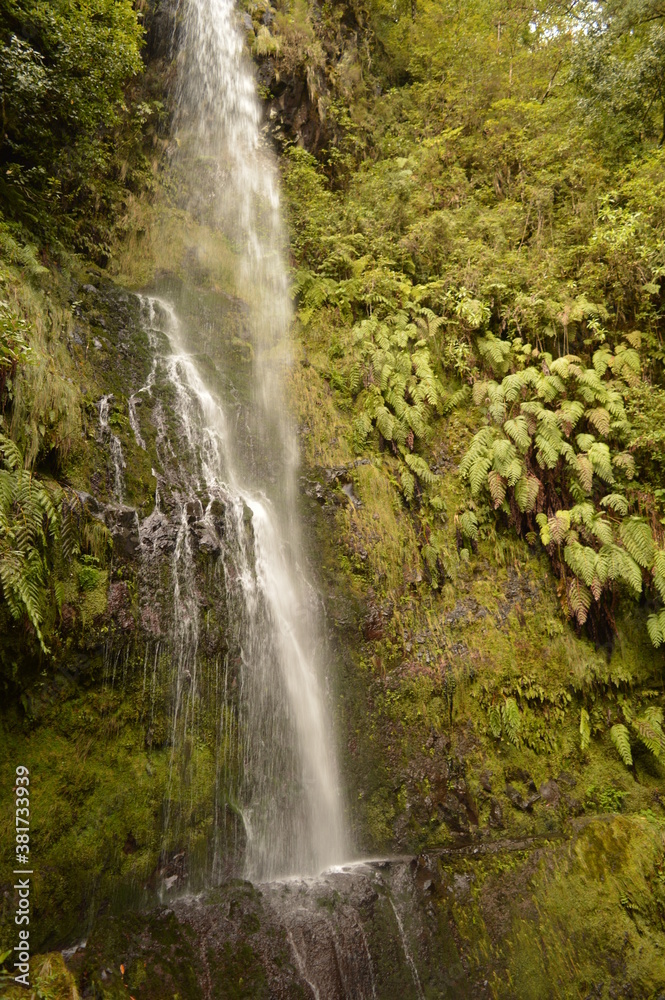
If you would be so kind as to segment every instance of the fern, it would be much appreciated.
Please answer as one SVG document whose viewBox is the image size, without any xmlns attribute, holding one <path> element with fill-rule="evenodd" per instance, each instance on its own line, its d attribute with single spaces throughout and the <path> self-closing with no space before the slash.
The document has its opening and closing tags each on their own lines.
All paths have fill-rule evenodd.
<svg viewBox="0 0 665 1000">
<path fill-rule="evenodd" d="M 649 615 L 647 621 L 647 629 L 651 642 L 655 648 L 659 648 L 665 641 L 665 609 L 657 613 Z"/>
<path fill-rule="evenodd" d="M 665 739 L 659 721 L 653 717 L 644 716 L 632 720 L 632 726 L 640 741 L 654 756 L 659 757 L 665 746 Z"/>
<path fill-rule="evenodd" d="M 501 712 L 503 725 L 508 739 L 514 746 L 519 746 L 520 738 L 519 740 L 522 722 L 522 718 L 518 707 L 514 698 L 510 697 L 505 699 Z"/>
<path fill-rule="evenodd" d="M 488 715 L 488 720 L 490 731 L 495 738 L 500 739 L 502 732 L 502 728 L 501 715 L 499 709 L 494 705 L 492 705 L 489 710 Z"/>
<path fill-rule="evenodd" d="M 650 528 L 642 518 L 634 516 L 623 519 L 619 529 L 620 536 L 624 546 L 628 552 L 639 565 L 644 568 L 650 567 L 654 559 L 654 549 L 653 540 Z"/>
<path fill-rule="evenodd" d="M 611 493 L 602 498 L 600 502 L 602 506 L 607 507 L 614 511 L 621 516 L 625 516 L 628 512 L 628 502 L 623 494 Z"/>
<path fill-rule="evenodd" d="M 571 614 L 576 620 L 581 626 L 586 622 L 589 610 L 591 606 L 591 594 L 588 588 L 578 578 L 574 578 L 569 582 L 567 590 L 567 598 L 569 610 Z"/>
<path fill-rule="evenodd" d="M 23 468 L 23 458 L 15 442 L 0 434 L 0 449 L 6 468 L 0 471 L 0 582 L 4 599 L 13 618 L 17 620 L 26 615 L 32 625 L 43 650 L 47 652 L 41 629 L 46 602 L 49 567 L 49 550 L 60 536 L 60 517 L 58 502 L 46 487 Z"/>
<path fill-rule="evenodd" d="M 590 720 L 588 711 L 582 707 L 580 715 L 580 724 L 579 728 L 581 740 L 580 741 L 581 750 L 584 751 L 589 748 L 591 735 Z"/>
<path fill-rule="evenodd" d="M 478 339 L 477 344 L 479 352 L 485 361 L 498 373 L 502 373 L 507 366 L 511 348 L 510 343 L 498 339 L 491 334 L 487 334 L 486 337 Z"/>
<path fill-rule="evenodd" d="M 456 517 L 458 525 L 463 536 L 474 542 L 478 536 L 478 520 L 476 515 L 471 511 L 466 511 Z"/>
<path fill-rule="evenodd" d="M 630 741 L 629 731 L 624 724 L 619 723 L 612 726 L 610 734 L 613 743 L 626 767 L 631 767 L 633 763 Z"/>
<path fill-rule="evenodd" d="M 537 500 L 541 485 L 539 480 L 534 476 L 530 474 L 521 478 L 515 485 L 515 497 L 520 510 L 526 512 L 533 510 Z"/>
<path fill-rule="evenodd" d="M 485 495 L 493 509 L 510 513 L 518 531 L 532 541 L 539 535 L 565 584 L 561 592 L 565 611 L 581 625 L 591 616 L 594 630 L 599 616 L 608 615 L 601 599 L 603 592 L 625 583 L 635 596 L 640 595 L 645 577 L 659 598 L 665 602 L 665 556 L 657 552 L 650 527 L 644 518 L 632 514 L 626 490 L 635 473 L 634 457 L 625 449 L 631 430 L 625 413 L 626 372 L 639 373 L 638 357 L 632 347 L 618 350 L 616 358 L 604 349 L 595 351 L 590 369 L 572 354 L 556 359 L 546 352 L 523 351 L 521 339 L 510 344 L 488 334 L 477 341 L 479 354 L 502 380 L 478 379 L 472 387 L 473 404 L 486 410 L 486 425 L 475 434 L 459 466 L 460 477 L 468 482 L 473 498 Z M 665 643 L 665 612 L 657 611 L 648 618 L 647 628 L 654 646 Z M 573 506 L 566 512 L 564 497 Z"/>
</svg>

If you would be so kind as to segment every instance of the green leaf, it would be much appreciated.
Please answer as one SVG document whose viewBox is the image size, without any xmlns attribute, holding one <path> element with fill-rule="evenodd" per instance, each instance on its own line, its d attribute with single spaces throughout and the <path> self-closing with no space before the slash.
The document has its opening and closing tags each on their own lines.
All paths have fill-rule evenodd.
<svg viewBox="0 0 665 1000">
<path fill-rule="evenodd" d="M 639 565 L 644 568 L 650 568 L 654 560 L 654 548 L 651 530 L 647 523 L 642 518 L 635 516 L 624 518 L 619 528 L 619 533 L 624 546 L 628 552 Z"/>
<path fill-rule="evenodd" d="M 529 474 L 523 477 L 515 484 L 515 498 L 519 508 L 523 513 L 533 510 L 541 487 L 540 481 L 533 474 Z"/>
<path fill-rule="evenodd" d="M 611 727 L 610 734 L 613 743 L 626 767 L 631 767 L 633 763 L 630 741 L 629 731 L 625 725 L 619 723 Z"/>
</svg>

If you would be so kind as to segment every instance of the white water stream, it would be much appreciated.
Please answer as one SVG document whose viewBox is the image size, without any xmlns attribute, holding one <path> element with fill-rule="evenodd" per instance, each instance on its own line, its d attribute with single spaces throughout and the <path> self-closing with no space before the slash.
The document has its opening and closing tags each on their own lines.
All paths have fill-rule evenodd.
<svg viewBox="0 0 665 1000">
<path fill-rule="evenodd" d="M 246 874 L 253 879 L 267 879 L 290 873 L 315 873 L 345 858 L 346 848 L 338 778 L 317 659 L 318 633 L 313 595 L 297 561 L 299 545 L 292 532 L 293 518 L 284 523 L 267 492 L 247 488 L 238 474 L 233 439 L 222 404 L 204 382 L 193 357 L 186 352 L 186 334 L 170 304 L 153 298 L 144 298 L 145 325 L 149 332 L 165 334 L 172 350 L 158 361 L 172 387 L 181 440 L 179 529 L 172 560 L 174 595 L 173 621 L 175 700 L 172 747 L 178 744 L 177 734 L 197 687 L 198 613 L 188 507 L 201 502 L 201 518 L 210 533 L 217 533 L 211 510 L 214 502 L 224 507 L 224 527 L 220 544 L 226 585 L 228 614 L 241 650 L 242 785 L 239 791 L 247 836 Z"/>
<path fill-rule="evenodd" d="M 290 310 L 276 167 L 261 138 L 261 119 L 253 74 L 248 62 L 233 0 L 187 0 L 181 6 L 182 26 L 179 40 L 175 172 L 184 178 L 189 210 L 225 236 L 236 256 L 236 287 L 250 310 L 246 320 L 253 350 L 252 403 L 245 416 L 253 448 L 265 458 L 249 466 L 241 455 L 233 426 L 190 354 L 199 348 L 194 331 L 184 329 L 172 311 L 163 305 L 164 327 L 173 352 L 167 363 L 187 448 L 198 460 L 199 486 L 209 499 L 223 494 L 226 512 L 223 557 L 229 604 L 235 607 L 242 653 L 241 696 L 243 776 L 242 807 L 247 836 L 246 875 L 261 880 L 288 873 L 313 873 L 345 858 L 347 848 L 332 734 L 323 693 L 315 596 L 303 575 L 298 520 L 295 509 L 297 448 L 283 395 L 282 375 L 288 354 Z"/>
</svg>

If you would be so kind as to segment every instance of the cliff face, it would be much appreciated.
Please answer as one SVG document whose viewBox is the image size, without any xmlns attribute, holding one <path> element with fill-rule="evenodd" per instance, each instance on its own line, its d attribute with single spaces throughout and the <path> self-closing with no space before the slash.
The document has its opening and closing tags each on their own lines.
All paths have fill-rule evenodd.
<svg viewBox="0 0 665 1000">
<path fill-rule="evenodd" d="M 648 524 L 653 551 L 662 550 L 660 297 L 655 233 L 661 213 L 662 153 L 648 142 L 629 164 L 612 162 L 601 126 L 570 117 L 580 98 L 558 85 L 558 50 L 528 46 L 522 24 L 497 29 L 491 10 L 468 17 L 427 3 L 404 6 L 245 3 L 241 13 L 265 111 L 265 134 L 282 166 L 296 304 L 290 397 L 301 432 L 301 514 L 326 615 L 331 689 L 351 827 L 359 855 L 409 855 L 409 859 L 293 888 L 295 910 L 283 903 L 284 891 L 229 881 L 203 900 L 171 902 L 183 886 L 238 875 L 245 834 L 233 795 L 239 736 L 218 727 L 236 702 L 237 657 L 218 560 L 225 510 L 216 507 L 214 532 L 202 516 L 208 499 L 192 495 L 183 509 L 172 386 L 149 381 L 156 349 L 137 288 L 160 294 L 206 329 L 211 372 L 222 359 L 242 388 L 251 350 L 230 264 L 234 248 L 186 211 L 165 179 L 169 156 L 168 109 L 178 5 L 160 4 L 147 11 L 147 72 L 134 100 L 159 99 L 166 111 L 148 142 L 157 168 L 153 187 L 127 197 L 106 268 L 70 262 L 45 272 L 10 259 L 2 265 L 3 296 L 31 329 L 35 363 L 20 375 L 4 423 L 49 487 L 63 489 L 89 541 L 57 568 L 42 627 L 45 645 L 2 604 L 3 868 L 10 867 L 11 775 L 24 762 L 32 774 L 36 946 L 44 952 L 90 936 L 88 948 L 42 965 L 42 984 L 70 996 L 74 977 L 85 996 L 176 996 L 349 996 L 656 996 L 663 988 L 661 653 L 650 641 L 646 618 L 659 612 L 658 567 L 627 544 L 618 500 L 601 505 L 611 489 L 626 500 L 626 516 Z M 558 420 L 591 487 L 579 497 L 540 443 L 519 451 L 542 500 L 522 504 L 510 475 L 487 465 L 476 489 L 458 470 L 479 430 L 504 425 L 515 399 L 531 403 L 529 375 L 489 418 L 493 387 L 528 370 L 553 380 L 557 356 L 571 355 L 622 399 L 588 401 L 578 430 L 637 462 L 637 477 L 624 481 L 621 461 L 605 473 Z M 203 689 L 194 739 L 173 732 L 174 566 L 182 511 L 193 536 L 192 586 L 203 627 L 199 650 Z M 600 552 L 592 527 L 608 512 L 613 542 L 637 562 L 641 599 L 619 575 L 578 572 L 537 520 L 575 507 L 593 507 L 568 519 L 569 542 Z M 2 904 L 2 942 L 12 943 L 13 901 L 8 881 Z M 570 590 L 581 581 L 590 594 L 586 617 L 575 611 Z M 219 798 L 219 746 L 227 752 L 226 794 Z M 638 223 L 635 212 L 646 191 L 650 214 Z"/>
</svg>

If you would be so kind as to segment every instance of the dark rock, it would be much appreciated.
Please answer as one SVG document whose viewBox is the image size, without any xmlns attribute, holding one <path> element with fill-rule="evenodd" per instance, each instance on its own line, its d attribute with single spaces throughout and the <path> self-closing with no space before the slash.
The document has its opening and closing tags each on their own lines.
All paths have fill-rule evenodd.
<svg viewBox="0 0 665 1000">
<path fill-rule="evenodd" d="M 110 584 L 108 597 L 108 611 L 116 624 L 124 631 L 132 631 L 135 627 L 135 623 L 131 607 L 131 599 L 127 582 L 125 581 L 121 581 Z"/>
<path fill-rule="evenodd" d="M 525 799 L 512 784 L 507 783 L 505 788 L 506 794 L 509 799 L 514 806 L 522 811 L 531 811 L 533 806 L 540 798 L 539 794 L 532 795 Z"/>
<path fill-rule="evenodd" d="M 67 633 L 73 630 L 76 623 L 76 610 L 71 604 L 63 604 L 60 613 L 61 628 L 63 632 Z"/>
<path fill-rule="evenodd" d="M 274 21 L 275 16 L 273 12 L 268 9 L 263 15 L 261 19 L 262 24 L 269 27 Z"/>
<path fill-rule="evenodd" d="M 206 554 L 217 556 L 221 551 L 221 543 L 213 527 L 205 521 L 197 521 L 192 527 L 193 534 L 195 538 L 198 549 Z"/>
<path fill-rule="evenodd" d="M 500 802 L 496 798 L 492 798 L 490 805 L 489 826 L 496 829 L 504 829 L 503 812 Z"/>
<path fill-rule="evenodd" d="M 104 522 L 112 535 L 114 547 L 114 554 L 127 559 L 135 559 L 139 554 L 141 547 L 140 543 L 139 524 L 136 508 L 122 505 L 107 505 L 102 515 Z"/>
<path fill-rule="evenodd" d="M 559 787 L 556 781 L 550 778 L 549 780 L 541 784 L 539 791 L 541 799 L 548 804 L 554 805 L 558 804 L 560 797 L 560 792 Z"/>
<path fill-rule="evenodd" d="M 140 535 L 142 544 L 145 554 L 154 556 L 168 554 L 174 551 L 178 532 L 178 525 L 171 522 L 163 512 L 155 509 L 149 516 L 141 522 Z"/>
<path fill-rule="evenodd" d="M 161 636 L 163 632 L 161 625 L 159 613 L 155 606 L 152 604 L 141 607 L 140 616 L 141 627 L 143 631 L 156 638 Z"/>
<path fill-rule="evenodd" d="M 365 619 L 364 628 L 364 632 L 365 638 L 369 641 L 377 641 L 383 638 L 385 630 L 385 626 L 392 616 L 393 612 L 393 605 L 390 603 L 380 607 L 374 603 L 370 604 L 368 613 Z"/>
<path fill-rule="evenodd" d="M 187 502 L 186 507 L 186 514 L 188 522 L 199 521 L 203 516 L 203 508 L 201 502 L 196 498 Z"/>
<path fill-rule="evenodd" d="M 491 793 L 492 789 L 489 772 L 483 771 L 480 776 L 480 782 L 481 786 L 486 792 Z"/>
</svg>

